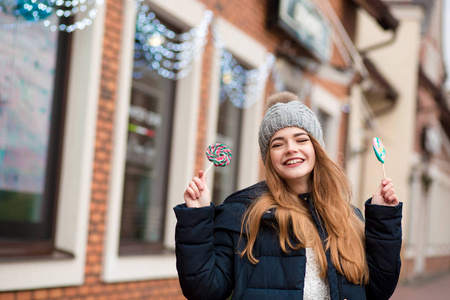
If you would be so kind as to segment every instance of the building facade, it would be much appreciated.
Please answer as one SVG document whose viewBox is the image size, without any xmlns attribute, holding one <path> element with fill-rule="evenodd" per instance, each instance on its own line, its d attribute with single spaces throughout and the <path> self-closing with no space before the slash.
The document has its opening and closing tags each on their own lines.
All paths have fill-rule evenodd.
<svg viewBox="0 0 450 300">
<path fill-rule="evenodd" d="M 377 30 L 395 32 L 396 19 L 381 1 L 319 0 L 218 1 L 175 0 L 92 0 L 83 2 L 60 3 L 54 0 L 37 7 L 25 1 L 0 1 L 0 299 L 183 299 L 176 274 L 174 248 L 175 217 L 171 208 L 183 202 L 182 195 L 192 176 L 210 165 L 205 155 L 205 147 L 216 142 L 227 144 L 233 152 L 232 162 L 225 168 L 215 168 L 210 171 L 209 182 L 214 201 L 219 205 L 227 194 L 263 179 L 257 138 L 258 128 L 264 112 L 264 99 L 275 91 L 288 90 L 297 94 L 318 116 L 323 126 L 326 149 L 332 158 L 349 169 L 353 166 L 349 154 L 349 132 L 357 132 L 352 113 L 363 102 L 355 100 L 369 89 L 375 89 L 374 96 L 395 97 L 387 82 L 396 79 L 397 74 L 385 75 L 372 70 L 354 44 L 358 14 L 363 13 Z M 408 104 L 409 118 L 398 130 L 412 150 L 415 106 Z M 361 189 L 361 199 L 370 197 L 373 190 Z M 405 178 L 393 171 L 391 177 L 398 182 Z M 418 49 L 411 62 L 419 62 Z M 407 195 L 404 189 L 400 183 L 399 195 Z M 380 136 L 390 150 L 389 139 Z M 399 150 L 397 157 L 407 160 Z"/>
<path fill-rule="evenodd" d="M 351 116 L 350 146 L 352 155 L 348 157 L 348 173 L 360 193 L 369 193 L 376 185 L 376 178 L 383 177 L 379 161 L 373 160 L 373 152 L 365 146 L 368 140 L 376 136 L 382 140 L 387 152 L 385 166 L 387 176 L 394 180 L 397 193 L 404 203 L 403 232 L 404 236 L 402 278 L 409 279 L 446 272 L 450 269 L 450 245 L 447 232 L 450 224 L 441 213 L 448 210 L 449 177 L 448 142 L 448 103 L 444 91 L 445 74 L 442 50 L 442 1 L 384 1 L 400 23 L 395 33 L 381 30 L 363 10 L 359 11 L 356 39 L 356 44 L 365 57 L 375 64 L 388 81 L 389 85 L 384 84 L 378 91 L 354 87 L 352 100 L 356 107 L 365 101 L 366 105 L 360 106 L 359 111 L 366 111 L 365 118 L 363 113 Z"/>
</svg>

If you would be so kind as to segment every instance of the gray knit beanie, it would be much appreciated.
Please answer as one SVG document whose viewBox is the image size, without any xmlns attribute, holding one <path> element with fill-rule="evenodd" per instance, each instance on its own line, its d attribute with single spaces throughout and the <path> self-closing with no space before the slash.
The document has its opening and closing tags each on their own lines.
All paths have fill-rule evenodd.
<svg viewBox="0 0 450 300">
<path fill-rule="evenodd" d="M 288 127 L 298 127 L 303 129 L 313 136 L 322 146 L 324 146 L 323 135 L 321 126 L 315 114 L 305 105 L 301 103 L 297 95 L 289 92 L 280 92 L 269 97 L 266 112 L 259 129 L 259 142 L 260 150 L 263 162 L 265 164 L 266 155 L 272 136 L 279 130 Z"/>
</svg>

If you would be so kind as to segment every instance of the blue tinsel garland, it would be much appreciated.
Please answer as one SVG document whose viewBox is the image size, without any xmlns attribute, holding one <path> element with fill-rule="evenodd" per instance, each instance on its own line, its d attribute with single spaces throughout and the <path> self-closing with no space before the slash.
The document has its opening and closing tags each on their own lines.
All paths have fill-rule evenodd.
<svg viewBox="0 0 450 300">
<path fill-rule="evenodd" d="M 9 14 L 19 17 L 23 17 L 26 21 L 37 21 L 45 19 L 49 17 L 53 12 L 53 8 L 55 5 L 55 0 L 0 0 L 0 11 Z"/>
</svg>

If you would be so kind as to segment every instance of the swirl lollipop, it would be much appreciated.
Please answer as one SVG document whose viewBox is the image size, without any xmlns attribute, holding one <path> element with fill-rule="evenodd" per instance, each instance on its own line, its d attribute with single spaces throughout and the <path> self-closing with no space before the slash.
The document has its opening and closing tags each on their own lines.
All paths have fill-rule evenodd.
<svg viewBox="0 0 450 300">
<path fill-rule="evenodd" d="M 374 152 L 377 158 L 381 163 L 382 168 L 383 172 L 383 178 L 387 178 L 386 177 L 384 166 L 386 155 L 385 149 L 380 139 L 376 137 L 375 137 L 372 142 Z"/>
<path fill-rule="evenodd" d="M 229 164 L 231 160 L 232 156 L 231 150 L 226 146 L 220 143 L 216 143 L 207 147 L 206 153 L 207 159 L 213 163 L 207 168 L 207 169 L 204 174 L 212 167 L 212 165 L 223 167 Z"/>
</svg>

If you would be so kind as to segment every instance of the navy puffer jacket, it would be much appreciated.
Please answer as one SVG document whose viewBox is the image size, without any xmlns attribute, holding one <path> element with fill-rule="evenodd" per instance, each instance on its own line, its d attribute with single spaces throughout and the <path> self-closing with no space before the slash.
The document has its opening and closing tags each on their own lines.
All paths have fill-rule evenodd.
<svg viewBox="0 0 450 300">
<path fill-rule="evenodd" d="M 177 268 L 181 287 L 186 298 L 191 300 L 200 299 L 216 300 L 225 299 L 233 293 L 232 299 L 255 299 L 259 300 L 288 299 L 296 300 L 303 299 L 303 294 L 306 259 L 304 248 L 284 253 L 279 246 L 278 237 L 273 227 L 275 221 L 274 210 L 264 214 L 259 234 L 253 249 L 255 257 L 259 259 L 259 263 L 253 265 L 245 256 L 241 258 L 238 253 L 243 249 L 245 238 L 240 238 L 240 234 L 242 217 L 247 207 L 267 189 L 265 182 L 261 182 L 231 195 L 218 207 L 188 208 L 185 204 L 179 205 L 174 208 L 178 220 L 176 228 L 176 246 Z M 365 208 L 366 253 L 369 267 L 370 281 L 366 287 L 349 283 L 344 276 L 337 272 L 331 261 L 330 254 L 326 252 L 328 263 L 328 278 L 331 300 L 352 299 L 388 299 L 392 294 L 396 286 L 400 271 L 401 229 L 402 203 L 395 207 L 372 205 L 368 199 Z M 327 237 L 327 233 L 320 225 L 319 217 L 316 213 L 313 202 L 302 196 L 303 201 L 308 201 L 311 213 L 323 240 Z M 362 214 L 356 209 L 356 214 Z"/>
</svg>

